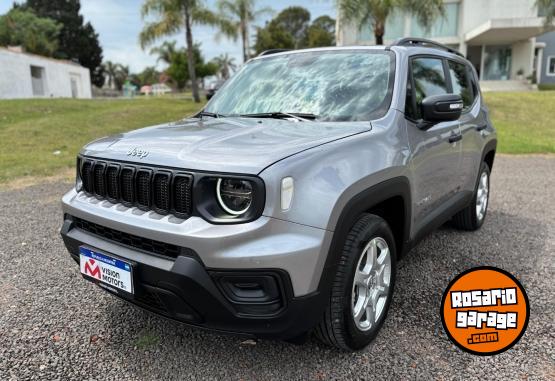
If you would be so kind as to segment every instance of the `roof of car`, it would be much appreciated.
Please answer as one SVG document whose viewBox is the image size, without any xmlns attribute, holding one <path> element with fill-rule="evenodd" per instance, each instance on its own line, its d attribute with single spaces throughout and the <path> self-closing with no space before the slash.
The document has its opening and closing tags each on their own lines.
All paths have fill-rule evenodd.
<svg viewBox="0 0 555 381">
<path fill-rule="evenodd" d="M 431 40 L 420 38 L 406 37 L 397 39 L 387 47 L 401 46 L 404 47 L 417 47 L 432 48 L 442 50 L 446 52 L 454 54 L 464 58 L 464 55 L 460 53 L 460 52 L 445 45 Z"/>
<path fill-rule="evenodd" d="M 432 53 L 436 54 L 441 52 L 445 56 L 457 56 L 464 59 L 465 57 L 458 51 L 447 46 L 431 40 L 416 38 L 402 38 L 395 40 L 392 44 L 385 46 L 370 45 L 356 46 L 338 46 L 302 49 L 293 50 L 287 49 L 272 49 L 262 52 L 258 56 L 253 58 L 253 60 L 270 56 L 293 54 L 310 52 L 327 51 L 350 50 L 392 50 L 416 52 L 419 54 L 424 53 Z M 433 49 L 433 52 L 432 52 L 428 49 Z"/>
<path fill-rule="evenodd" d="M 292 54 L 311 52 L 326 51 L 356 50 L 386 50 L 387 46 L 354 45 L 356 46 L 337 46 L 323 47 L 291 50 L 287 49 L 272 49 L 268 51 L 263 52 L 259 55 L 251 59 L 254 60 L 264 58 L 270 56 L 274 56 Z"/>
</svg>

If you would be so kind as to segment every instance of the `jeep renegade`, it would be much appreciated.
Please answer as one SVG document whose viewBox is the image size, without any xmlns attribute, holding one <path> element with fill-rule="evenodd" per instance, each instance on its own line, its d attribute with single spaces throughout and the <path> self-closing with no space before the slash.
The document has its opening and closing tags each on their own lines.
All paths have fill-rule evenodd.
<svg viewBox="0 0 555 381">
<path fill-rule="evenodd" d="M 490 176 L 496 148 L 496 135 L 481 94 L 475 69 L 462 55 L 442 45 L 420 39 L 402 39 L 387 47 L 348 47 L 266 52 L 251 60 L 219 90 L 201 112 L 188 119 L 99 139 L 85 146 L 77 157 L 77 185 L 63 197 L 64 222 L 60 234 L 83 276 L 113 294 L 147 310 L 190 325 L 255 337 L 299 341 L 312 331 L 325 343 L 348 351 L 365 347 L 377 334 L 386 317 L 392 298 L 398 260 L 429 232 L 449 220 L 460 229 L 478 230 L 486 219 Z"/>
</svg>

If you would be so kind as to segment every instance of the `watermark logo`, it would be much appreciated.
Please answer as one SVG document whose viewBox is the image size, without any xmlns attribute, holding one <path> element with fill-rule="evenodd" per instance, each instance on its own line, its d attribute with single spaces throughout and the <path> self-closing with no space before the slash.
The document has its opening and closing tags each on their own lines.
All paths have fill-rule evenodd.
<svg viewBox="0 0 555 381">
<path fill-rule="evenodd" d="M 494 355 L 505 351 L 515 345 L 525 332 L 528 323 L 530 311 L 527 294 L 518 280 L 508 272 L 494 267 L 478 267 L 466 271 L 457 276 L 449 285 L 444 293 L 440 312 L 444 329 L 452 342 L 462 349 L 470 353 L 478 355 Z"/>
</svg>

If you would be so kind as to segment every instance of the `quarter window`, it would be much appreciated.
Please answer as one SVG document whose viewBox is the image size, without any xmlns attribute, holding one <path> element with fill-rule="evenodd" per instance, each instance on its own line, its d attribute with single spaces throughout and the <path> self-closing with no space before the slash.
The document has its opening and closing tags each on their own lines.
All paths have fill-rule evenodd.
<svg viewBox="0 0 555 381">
<path fill-rule="evenodd" d="M 464 110 L 468 109 L 473 103 L 473 93 L 470 84 L 469 80 L 468 71 L 466 65 L 456 62 L 452 61 L 448 61 L 449 72 L 452 85 L 452 93 L 455 94 L 460 95 L 463 101 Z"/>
<path fill-rule="evenodd" d="M 406 93 L 405 110 L 405 115 L 413 119 L 416 119 L 416 114 L 414 97 L 413 94 L 414 94 L 412 84 L 411 71 L 409 68 Z"/>
</svg>

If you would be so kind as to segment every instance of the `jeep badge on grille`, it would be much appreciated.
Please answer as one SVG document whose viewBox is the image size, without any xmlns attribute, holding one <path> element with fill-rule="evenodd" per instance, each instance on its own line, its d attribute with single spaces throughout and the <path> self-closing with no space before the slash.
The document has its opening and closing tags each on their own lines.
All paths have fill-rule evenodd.
<svg viewBox="0 0 555 381">
<path fill-rule="evenodd" d="M 127 151 L 127 156 L 134 156 L 139 158 L 140 159 L 144 158 L 144 157 L 148 156 L 149 152 L 150 151 L 143 150 L 137 147 L 135 147 Z"/>
</svg>

